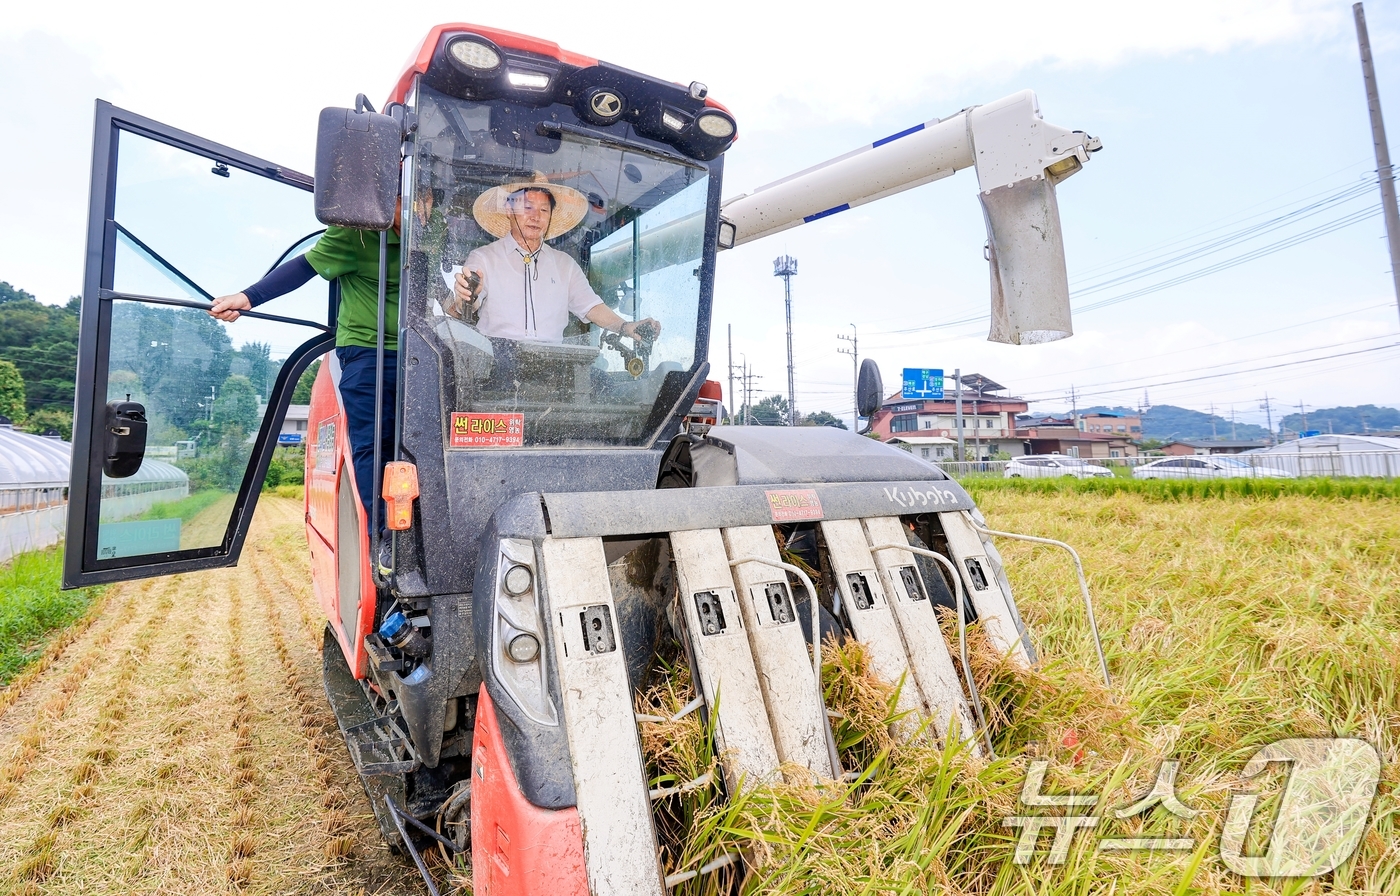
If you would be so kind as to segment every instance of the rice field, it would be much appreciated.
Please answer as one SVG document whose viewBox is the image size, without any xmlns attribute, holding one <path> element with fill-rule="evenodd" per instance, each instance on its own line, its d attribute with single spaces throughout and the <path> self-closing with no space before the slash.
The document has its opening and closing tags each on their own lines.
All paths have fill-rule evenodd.
<svg viewBox="0 0 1400 896">
<path fill-rule="evenodd" d="M 1037 894 L 1400 893 L 1400 560 L 1400 505 L 1390 500 L 1343 500 L 1287 495 L 1264 500 L 1225 493 L 1212 500 L 1165 500 L 1157 494 L 992 487 L 976 495 L 992 527 L 1066 540 L 1080 551 L 1089 579 L 1114 685 L 1103 686 L 1071 567 L 1061 552 L 1013 542 L 1000 545 L 1024 617 L 1044 661 L 1032 674 L 1013 670 L 983 647 L 975 651 L 974 670 L 991 713 L 996 759 L 976 759 L 959 750 L 897 743 L 888 736 L 893 692 L 868 676 L 858 645 L 827 653 L 827 704 L 845 716 L 836 723 L 844 767 L 864 771 L 862 781 L 843 787 L 775 785 L 722 802 L 713 789 L 668 798 L 667 868 L 694 869 L 737 851 L 745 858 L 744 894 Z M 1350 860 L 1318 879 L 1245 879 L 1231 872 L 1219 859 L 1222 824 L 1230 791 L 1249 789 L 1240 772 L 1255 749 L 1286 737 L 1364 738 L 1382 754 L 1382 780 L 1362 842 Z M 1044 792 L 1098 796 L 1082 813 L 1100 820 L 1071 839 L 1061 865 L 1049 862 L 1053 828 L 1042 834 L 1028 863 L 1014 861 L 1019 829 L 1005 825 L 1007 816 L 1074 813 L 1018 804 L 1030 761 L 1047 761 Z M 715 761 L 699 721 L 683 720 L 653 734 L 646 744 L 655 781 L 690 780 Z M 1183 820 L 1160 806 L 1124 820 L 1114 814 L 1151 790 L 1164 759 L 1179 762 L 1174 793 L 1196 817 Z M 1262 776 L 1259 826 L 1245 845 L 1263 849 L 1285 777 L 1275 769 Z M 687 674 L 679 669 L 649 695 L 650 713 L 664 715 L 691 699 Z M 1099 841 L 1129 837 L 1190 842 L 1169 851 L 1118 852 L 1098 848 Z M 677 893 L 726 893 L 733 880 L 721 872 L 683 884 Z"/>
<path fill-rule="evenodd" d="M 845 784 L 796 783 L 753 789 L 723 801 L 713 785 L 665 798 L 660 828 L 667 870 L 697 869 L 728 854 L 741 856 L 743 880 L 724 870 L 679 885 L 675 893 L 816 894 L 949 894 L 955 896 L 1138 894 L 1400 894 L 1400 502 L 1384 497 L 1108 494 L 972 485 L 990 525 L 1071 542 L 1083 556 L 1114 685 L 1102 685 L 1071 566 L 1061 552 L 1008 541 L 999 547 L 1043 663 L 1031 674 L 1010 669 L 973 636 L 975 675 L 992 719 L 995 759 L 890 737 L 894 691 L 869 675 L 859 644 L 825 652 L 827 690 L 843 765 L 861 776 Z M 320 690 L 319 611 L 310 595 L 299 503 L 266 496 L 239 568 L 114 586 L 0 696 L 0 893 L 422 893 L 410 863 L 386 853 Z M 1366 833 L 1351 860 L 1316 881 L 1239 878 L 1218 858 L 1224 807 L 1247 759 L 1258 747 L 1289 736 L 1358 736 L 1376 747 L 1385 763 Z M 1049 864 L 1052 832 L 1043 832 L 1028 864 L 1014 861 L 1018 830 L 1003 823 L 1006 816 L 1063 813 L 1018 804 L 1033 759 L 1046 760 L 1044 793 L 1097 795 L 1095 828 L 1076 832 L 1061 864 Z M 649 771 L 656 785 L 694 780 L 716 764 L 700 714 L 645 729 Z M 1112 813 L 1150 790 L 1162 759 L 1179 761 L 1174 792 L 1197 816 L 1181 819 L 1160 807 L 1121 821 Z M 669 714 L 690 700 L 688 672 L 677 662 L 640 701 L 654 715 Z M 1110 836 L 1189 839 L 1190 849 L 1123 853 L 1096 848 Z M 1277 803 L 1283 777 L 1273 769 L 1263 775 L 1261 813 Z"/>
</svg>

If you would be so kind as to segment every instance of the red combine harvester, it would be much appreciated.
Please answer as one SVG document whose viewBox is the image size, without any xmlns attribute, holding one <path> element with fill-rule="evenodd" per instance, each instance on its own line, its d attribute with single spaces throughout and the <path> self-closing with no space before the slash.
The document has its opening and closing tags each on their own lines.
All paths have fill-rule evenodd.
<svg viewBox="0 0 1400 896">
<path fill-rule="evenodd" d="M 946 649 L 933 608 L 947 604 L 1023 663 L 1034 658 L 991 536 L 968 494 L 939 470 L 905 452 L 839 429 L 727 427 L 708 360 L 716 252 L 972 167 L 988 225 L 995 341 L 1041 342 L 1071 334 L 1055 184 L 1082 168 L 1099 141 L 1043 122 L 1029 90 L 917 126 L 722 204 L 723 157 L 737 135 L 735 119 L 697 83 L 682 87 L 509 32 L 458 23 L 432 28 L 380 114 L 367 103 L 322 112 L 316 179 L 98 102 L 65 581 L 71 587 L 236 564 L 279 440 L 304 445 L 306 530 L 316 597 L 325 611 L 325 687 L 386 839 L 418 856 L 431 839 L 470 855 L 478 894 L 659 894 L 703 869 L 660 867 L 650 789 L 633 706 L 662 642 L 681 644 L 717 741 L 726 792 L 800 766 L 827 780 L 842 775 L 822 696 L 819 632 L 861 639 L 880 674 L 904 682 L 900 705 L 981 751 L 983 725 L 965 661 Z M 379 338 L 397 341 L 396 439 L 368 521 L 358 497 L 333 345 L 339 292 L 318 279 L 230 326 L 205 313 L 215 295 L 239 289 L 316 243 L 326 223 L 379 232 Z M 579 201 L 572 227 L 551 240 L 619 318 L 661 322 L 624 337 L 572 316 L 557 331 L 504 334 L 454 298 L 455 277 L 469 255 L 493 244 L 491 199 L 504 184 L 549 182 Z M 300 376 L 319 358 L 306 425 L 283 427 Z M 883 398 L 878 370 L 867 360 L 859 378 L 860 412 L 869 416 Z M 819 585 L 780 552 L 775 530 L 819 574 Z M 378 564 L 380 519 L 388 529 L 385 566 Z M 398 319 L 383 319 L 397 283 Z"/>
</svg>

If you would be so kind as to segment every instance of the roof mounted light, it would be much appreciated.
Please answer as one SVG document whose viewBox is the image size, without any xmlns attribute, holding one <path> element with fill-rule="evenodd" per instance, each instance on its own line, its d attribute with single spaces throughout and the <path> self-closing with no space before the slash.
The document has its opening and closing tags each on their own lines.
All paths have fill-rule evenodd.
<svg viewBox="0 0 1400 896">
<path fill-rule="evenodd" d="M 688 122 L 684 117 L 679 114 L 668 109 L 663 109 L 661 119 L 664 125 L 674 131 L 682 131 L 686 126 Z"/>
<path fill-rule="evenodd" d="M 469 39 L 460 39 L 449 44 L 448 51 L 455 61 L 469 69 L 480 72 L 488 72 L 496 69 L 501 65 L 502 59 L 499 51 L 484 43 Z"/>
<path fill-rule="evenodd" d="M 726 138 L 732 136 L 735 130 L 734 124 L 728 117 L 718 113 L 708 113 L 700 116 L 697 121 L 699 129 L 708 136 L 716 138 Z"/>
<path fill-rule="evenodd" d="M 521 88 L 535 90 L 544 90 L 548 88 L 550 81 L 550 77 L 544 73 L 517 71 L 508 71 L 507 79 L 511 86 Z"/>
</svg>

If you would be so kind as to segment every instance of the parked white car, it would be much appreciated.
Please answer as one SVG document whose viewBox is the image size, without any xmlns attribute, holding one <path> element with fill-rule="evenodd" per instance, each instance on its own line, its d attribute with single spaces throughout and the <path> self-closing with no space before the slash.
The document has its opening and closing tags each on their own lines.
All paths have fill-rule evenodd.
<svg viewBox="0 0 1400 896">
<path fill-rule="evenodd" d="M 1112 477 L 1112 470 L 1077 458 L 1064 455 L 1029 455 L 1013 459 L 1008 462 L 1004 470 L 1004 478 L 1064 477 L 1081 478 Z"/>
<path fill-rule="evenodd" d="M 1257 467 L 1239 458 L 1222 455 L 1196 455 L 1166 458 L 1137 467 L 1132 474 L 1135 479 L 1201 479 L 1247 477 L 1252 478 L 1297 478 L 1293 473 L 1262 466 Z"/>
</svg>

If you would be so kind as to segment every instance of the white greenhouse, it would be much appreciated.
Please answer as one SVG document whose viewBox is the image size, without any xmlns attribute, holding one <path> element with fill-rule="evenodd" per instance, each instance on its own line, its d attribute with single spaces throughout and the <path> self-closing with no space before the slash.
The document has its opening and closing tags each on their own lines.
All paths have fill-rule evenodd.
<svg viewBox="0 0 1400 896">
<path fill-rule="evenodd" d="M 186 473 L 173 465 L 146 457 L 142 462 L 140 469 L 132 476 L 120 479 L 113 479 L 103 476 L 101 508 L 101 521 L 127 520 L 142 514 L 158 503 L 176 501 L 189 496 L 189 479 Z"/>
<path fill-rule="evenodd" d="M 1363 435 L 1318 435 L 1287 441 L 1267 449 L 1249 453 L 1246 459 L 1254 466 L 1275 469 L 1303 477 L 1374 477 L 1393 478 L 1400 477 L 1400 438 Z"/>
<path fill-rule="evenodd" d="M 10 424 L 0 424 L 0 563 L 16 554 L 56 544 L 63 537 L 66 521 L 66 495 L 69 478 L 71 445 L 58 439 L 18 432 Z"/>
</svg>

